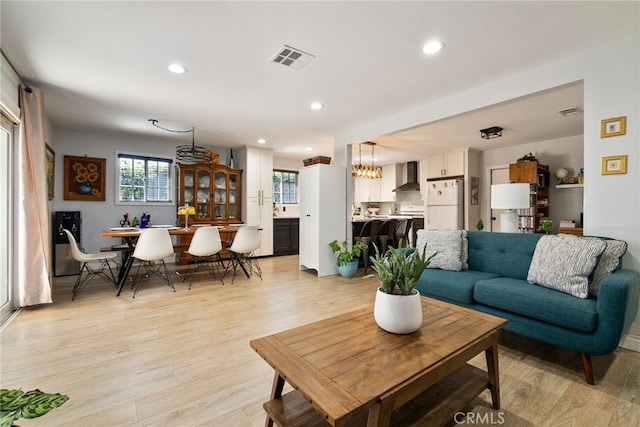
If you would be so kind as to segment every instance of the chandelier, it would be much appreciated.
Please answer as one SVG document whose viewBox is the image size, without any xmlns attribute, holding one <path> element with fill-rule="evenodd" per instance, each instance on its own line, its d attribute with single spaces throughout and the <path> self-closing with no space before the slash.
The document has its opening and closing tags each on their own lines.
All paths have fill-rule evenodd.
<svg viewBox="0 0 640 427">
<path fill-rule="evenodd" d="M 374 166 L 374 148 L 376 144 L 373 142 L 365 142 L 359 145 L 359 164 L 352 166 L 352 177 L 374 179 L 382 177 L 382 168 L 379 166 Z M 362 159 L 361 148 L 363 144 L 370 145 L 371 147 L 371 164 L 367 166 L 367 165 L 362 166 Z"/>
<path fill-rule="evenodd" d="M 192 145 L 178 145 L 176 148 L 176 160 L 184 164 L 194 164 L 209 161 L 209 151 L 204 147 L 195 145 L 195 127 L 193 127 L 189 130 L 176 130 L 167 128 L 159 125 L 157 119 L 149 119 L 152 125 L 163 130 L 174 133 L 192 133 Z"/>
</svg>

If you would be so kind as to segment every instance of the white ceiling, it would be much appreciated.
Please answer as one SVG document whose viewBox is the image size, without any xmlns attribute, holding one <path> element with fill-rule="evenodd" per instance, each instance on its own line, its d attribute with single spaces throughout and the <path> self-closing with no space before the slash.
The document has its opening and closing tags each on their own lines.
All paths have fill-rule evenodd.
<svg viewBox="0 0 640 427">
<path fill-rule="evenodd" d="M 150 126 L 148 118 L 179 126 L 195 126 L 197 144 L 232 147 L 255 144 L 262 137 L 278 156 L 299 158 L 333 154 L 332 136 L 347 129 L 418 106 L 639 32 L 638 2 L 366 2 L 176 1 L 30 2 L 1 0 L 1 48 L 25 81 L 44 90 L 46 111 L 54 125 L 61 128 L 155 136 L 160 140 L 177 137 Z M 557 113 L 558 109 L 583 105 L 581 83 L 391 135 L 377 137 L 376 156 L 381 164 L 410 160 L 457 146 L 469 146 L 483 149 L 582 134 L 582 115 L 564 118 Z M 285 43 L 316 56 L 299 72 L 270 62 L 271 58 Z M 424 42 L 435 37 L 443 40 L 447 48 L 431 58 L 420 53 Z M 504 137 L 488 141 L 480 138 L 478 130 L 495 125 L 505 128 Z M 175 76 L 166 70 L 170 62 L 181 62 L 189 72 Z M 323 102 L 325 109 L 316 112 L 309 109 L 311 101 Z"/>
</svg>

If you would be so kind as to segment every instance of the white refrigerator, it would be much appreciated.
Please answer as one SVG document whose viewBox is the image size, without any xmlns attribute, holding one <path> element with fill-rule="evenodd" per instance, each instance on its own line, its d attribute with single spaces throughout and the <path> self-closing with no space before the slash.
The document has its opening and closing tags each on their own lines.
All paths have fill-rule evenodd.
<svg viewBox="0 0 640 427">
<path fill-rule="evenodd" d="M 463 210 L 463 193 L 464 183 L 462 179 L 446 179 L 440 180 L 427 181 L 427 191 L 425 229 L 464 229 Z"/>
</svg>

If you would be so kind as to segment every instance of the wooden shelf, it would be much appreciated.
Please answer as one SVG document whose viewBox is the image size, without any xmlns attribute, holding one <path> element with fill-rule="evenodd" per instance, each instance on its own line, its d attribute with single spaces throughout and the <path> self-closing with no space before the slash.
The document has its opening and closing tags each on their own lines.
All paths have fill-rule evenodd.
<svg viewBox="0 0 640 427">
<path fill-rule="evenodd" d="M 429 425 L 440 426 L 449 424 L 456 412 L 460 411 L 488 387 L 487 372 L 466 364 L 456 371 L 419 395 L 392 415 L 391 425 L 397 427 L 411 425 Z M 284 427 L 326 427 L 330 425 L 298 391 L 292 391 L 279 398 L 264 403 L 264 408 L 276 425 Z M 367 411 L 357 414 L 349 421 L 348 425 L 366 425 Z"/>
<path fill-rule="evenodd" d="M 583 228 L 575 227 L 559 227 L 558 229 L 558 233 L 561 234 L 571 234 L 579 236 L 583 236 Z"/>
<path fill-rule="evenodd" d="M 557 184 L 556 187 L 557 189 L 574 188 L 583 188 L 584 184 L 579 183 L 577 184 Z"/>
</svg>

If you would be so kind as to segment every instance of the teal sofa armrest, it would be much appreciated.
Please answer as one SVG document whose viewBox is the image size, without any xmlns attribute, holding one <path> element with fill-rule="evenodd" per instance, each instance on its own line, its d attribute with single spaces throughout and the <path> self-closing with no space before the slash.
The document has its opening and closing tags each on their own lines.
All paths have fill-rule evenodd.
<svg viewBox="0 0 640 427">
<path fill-rule="evenodd" d="M 597 304 L 597 309 L 599 318 L 598 327 L 602 327 L 608 330 L 620 339 L 628 330 L 632 323 L 634 322 L 637 315 L 640 297 L 640 273 L 627 269 L 623 269 L 615 272 L 604 278 L 601 283 L 598 293 Z"/>
</svg>

